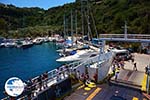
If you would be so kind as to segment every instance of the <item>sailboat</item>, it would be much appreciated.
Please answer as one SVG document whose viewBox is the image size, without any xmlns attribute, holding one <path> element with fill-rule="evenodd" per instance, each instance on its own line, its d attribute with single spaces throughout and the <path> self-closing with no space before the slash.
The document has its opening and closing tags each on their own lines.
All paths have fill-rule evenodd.
<svg viewBox="0 0 150 100">
<path fill-rule="evenodd" d="M 89 47 L 89 46 L 84 43 L 83 42 L 83 47 L 79 48 L 81 49 L 77 48 L 75 50 L 75 48 L 71 50 L 69 49 L 67 49 L 69 52 L 70 50 L 70 55 L 68 55 L 66 56 L 64 52 L 61 54 L 59 55 L 64 56 L 56 60 L 58 62 L 71 62 L 76 61 L 90 57 L 97 54 L 98 52 L 95 51 L 90 48 Z M 72 42 L 71 40 L 70 44 L 73 48 L 74 44 L 73 29 L 72 25 L 73 27 L 72 18 L 72 9 L 71 11 L 71 32 L 72 36 L 71 38 Z M 64 34 L 65 32 L 65 21 L 64 22 Z M 66 49 L 67 48 L 62 49 L 64 50 L 58 50 L 61 51 L 66 51 Z M 75 51 L 75 53 L 71 54 L 71 53 Z M 78 29 L 76 27 L 76 30 L 77 32 L 77 30 Z M 65 20 L 65 16 L 64 19 Z M 77 27 L 77 24 L 76 25 L 76 26 Z M 76 43 L 75 45 L 77 45 Z M 76 19 L 77 21 L 77 18 Z M 76 33 L 78 32 L 75 33 L 78 34 Z"/>
<path fill-rule="evenodd" d="M 115 54 L 113 51 L 105 51 L 105 41 L 100 41 L 98 38 L 98 43 L 99 42 L 101 42 L 100 46 L 99 47 L 99 54 L 96 55 L 96 56 L 86 59 L 81 62 L 84 62 L 74 68 L 78 72 L 81 74 L 87 74 L 89 75 L 89 79 L 92 80 L 96 81 L 97 82 L 103 80 L 107 75 L 109 71 L 111 65 L 112 65 Z M 88 32 L 90 31 L 89 22 L 89 16 L 88 14 L 90 13 L 89 10 L 87 10 L 86 15 L 87 13 L 86 17 L 87 15 L 88 30 L 89 30 Z M 96 31 L 97 36 L 97 39 L 98 37 L 97 30 L 96 30 L 96 26 L 94 26 Z M 87 2 L 88 8 L 86 9 L 89 9 L 90 8 L 88 2 L 87 0 Z M 91 19 L 94 21 L 93 23 L 95 24 L 95 23 L 94 18 Z M 81 1 L 81 3 L 83 2 L 85 1 Z M 88 35 L 89 37 L 89 32 Z M 82 4 L 81 5 L 82 7 Z"/>
</svg>

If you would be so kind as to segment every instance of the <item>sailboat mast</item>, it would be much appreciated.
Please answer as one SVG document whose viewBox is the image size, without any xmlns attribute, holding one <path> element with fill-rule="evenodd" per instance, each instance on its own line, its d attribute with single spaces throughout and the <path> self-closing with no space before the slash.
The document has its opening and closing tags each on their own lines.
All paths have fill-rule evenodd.
<svg viewBox="0 0 150 100">
<path fill-rule="evenodd" d="M 77 9 L 76 12 L 76 18 L 75 16 L 76 24 L 76 38 L 77 36 Z"/>
<path fill-rule="evenodd" d="M 65 14 L 64 15 L 64 19 L 63 17 L 64 23 L 64 37 L 66 40 L 66 25 Z"/>
<path fill-rule="evenodd" d="M 80 1 L 81 3 L 81 14 L 82 26 L 82 37 L 84 36 L 84 17 L 83 19 L 84 15 L 83 12 L 84 14 L 83 7 L 83 1 L 82 0 Z M 83 40 L 84 42 L 84 39 L 82 38 Z"/>
<path fill-rule="evenodd" d="M 71 11 L 71 30 L 72 42 L 72 47 L 73 45 L 73 21 L 72 10 Z"/>
<path fill-rule="evenodd" d="M 90 41 L 90 30 L 91 32 L 90 27 L 89 14 L 89 5 L 88 0 L 87 1 L 87 17 L 88 29 L 88 41 Z"/>
<path fill-rule="evenodd" d="M 99 37 L 96 26 L 95 21 L 93 15 L 93 14 L 94 13 L 90 12 L 92 19 L 94 27 L 96 34 L 97 39 L 99 39 Z M 89 8 L 90 8 L 90 7 L 89 6 Z"/>
<path fill-rule="evenodd" d="M 69 22 L 67 18 L 66 20 L 66 36 L 70 36 L 67 34 L 69 34 L 68 23 Z"/>
</svg>

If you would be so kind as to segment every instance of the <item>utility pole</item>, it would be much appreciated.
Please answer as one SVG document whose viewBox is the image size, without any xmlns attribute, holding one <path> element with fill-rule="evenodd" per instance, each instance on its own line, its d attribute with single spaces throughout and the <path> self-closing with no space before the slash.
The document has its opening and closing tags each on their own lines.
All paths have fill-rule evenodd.
<svg viewBox="0 0 150 100">
<path fill-rule="evenodd" d="M 128 29 L 127 22 L 126 20 L 123 28 L 124 28 L 124 38 L 127 39 L 127 35 L 128 31 L 127 33 Z"/>
</svg>

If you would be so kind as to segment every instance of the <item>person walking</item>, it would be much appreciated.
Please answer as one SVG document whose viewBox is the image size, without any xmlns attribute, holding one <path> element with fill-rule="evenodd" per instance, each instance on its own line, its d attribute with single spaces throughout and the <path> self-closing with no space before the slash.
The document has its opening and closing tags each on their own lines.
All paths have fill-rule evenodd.
<svg viewBox="0 0 150 100">
<path fill-rule="evenodd" d="M 145 74 L 149 73 L 148 72 L 148 64 L 145 68 Z"/>
<path fill-rule="evenodd" d="M 116 70 L 115 65 L 114 63 L 112 66 L 112 71 L 114 75 L 115 73 L 115 68 Z"/>
<path fill-rule="evenodd" d="M 133 70 L 137 71 L 137 66 L 135 61 L 134 65 Z"/>
<path fill-rule="evenodd" d="M 115 74 L 115 81 L 117 81 L 119 73 L 119 71 L 116 71 Z"/>
<path fill-rule="evenodd" d="M 79 81 L 80 79 L 80 71 L 79 70 L 76 72 L 76 76 Z"/>
<path fill-rule="evenodd" d="M 120 64 L 122 69 L 124 69 L 124 61 L 121 61 Z"/>
</svg>

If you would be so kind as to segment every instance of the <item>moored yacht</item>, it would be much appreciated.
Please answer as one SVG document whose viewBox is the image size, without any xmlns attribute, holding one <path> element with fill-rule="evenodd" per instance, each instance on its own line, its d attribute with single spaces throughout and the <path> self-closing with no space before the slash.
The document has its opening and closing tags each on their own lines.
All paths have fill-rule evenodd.
<svg viewBox="0 0 150 100">
<path fill-rule="evenodd" d="M 5 43 L 1 43 L 0 46 L 1 48 L 5 47 Z"/>
<path fill-rule="evenodd" d="M 10 47 L 15 47 L 16 43 L 14 42 L 7 42 L 3 44 L 5 45 L 3 46 L 7 47 L 12 48 Z"/>
<path fill-rule="evenodd" d="M 44 37 L 43 41 L 45 42 L 49 42 L 49 37 Z"/>
<path fill-rule="evenodd" d="M 22 44 L 22 48 L 29 48 L 29 47 L 33 46 L 33 42 L 31 41 L 23 41 Z"/>
<path fill-rule="evenodd" d="M 92 55 L 97 53 L 98 52 L 94 52 L 94 51 L 90 49 L 85 49 L 87 50 L 77 50 L 77 52 L 75 52 L 72 54 L 71 55 L 62 57 L 56 60 L 58 62 L 71 62 L 80 60 L 85 59 L 91 56 Z"/>
<path fill-rule="evenodd" d="M 34 44 L 41 44 L 43 42 L 43 38 L 35 38 L 33 41 Z"/>
</svg>

